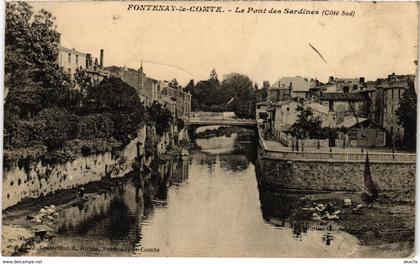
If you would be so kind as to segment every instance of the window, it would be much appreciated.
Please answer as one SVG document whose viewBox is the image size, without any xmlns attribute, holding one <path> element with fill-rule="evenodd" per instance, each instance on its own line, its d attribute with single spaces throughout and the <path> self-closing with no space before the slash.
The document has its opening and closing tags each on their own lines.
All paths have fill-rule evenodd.
<svg viewBox="0 0 420 264">
<path fill-rule="evenodd" d="M 394 99 L 394 89 L 391 89 L 391 99 Z"/>
<path fill-rule="evenodd" d="M 287 107 L 287 111 L 289 111 L 289 107 Z"/>
<path fill-rule="evenodd" d="M 80 56 L 76 55 L 76 65 L 78 65 L 78 59 L 79 57 Z"/>
<path fill-rule="evenodd" d="M 329 100 L 329 111 L 332 112 L 334 108 L 333 107 L 333 100 Z"/>
<path fill-rule="evenodd" d="M 68 68 L 68 73 L 71 74 L 71 68 Z"/>
<path fill-rule="evenodd" d="M 71 53 L 68 53 L 68 63 L 71 63 Z"/>
<path fill-rule="evenodd" d="M 398 97 L 400 100 L 401 96 L 401 89 L 398 89 Z"/>
</svg>

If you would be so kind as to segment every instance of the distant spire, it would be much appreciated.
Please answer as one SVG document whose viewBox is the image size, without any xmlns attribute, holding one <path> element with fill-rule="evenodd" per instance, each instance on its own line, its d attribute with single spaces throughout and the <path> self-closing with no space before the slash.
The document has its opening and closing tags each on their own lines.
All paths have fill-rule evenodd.
<svg viewBox="0 0 420 264">
<path fill-rule="evenodd" d="M 139 70 L 141 72 L 143 72 L 142 59 L 141 61 L 141 66 Z"/>
</svg>

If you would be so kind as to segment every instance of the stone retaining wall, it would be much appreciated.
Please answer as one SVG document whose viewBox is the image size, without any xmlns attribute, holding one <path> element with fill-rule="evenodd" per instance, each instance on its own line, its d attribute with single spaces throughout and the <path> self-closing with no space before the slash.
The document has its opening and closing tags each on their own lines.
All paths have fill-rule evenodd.
<svg viewBox="0 0 420 264">
<path fill-rule="evenodd" d="M 39 161 L 31 163 L 29 171 L 19 166 L 15 166 L 3 172 L 2 210 L 14 205 L 26 198 L 36 198 L 50 194 L 62 189 L 69 189 L 86 184 L 90 182 L 98 181 L 105 177 L 121 177 L 132 171 L 132 164 L 137 154 L 137 143 L 140 142 L 144 146 L 146 130 L 144 126 L 139 132 L 137 137 L 133 140 L 122 150 L 115 153 L 108 152 L 101 154 L 85 156 L 81 156 L 72 161 L 61 164 L 45 165 Z"/>
<path fill-rule="evenodd" d="M 257 163 L 257 175 L 259 184 L 270 189 L 295 189 L 321 191 L 361 191 L 365 189 L 363 180 L 364 176 L 365 162 L 325 161 L 301 161 L 279 160 L 265 158 L 259 152 Z M 401 190 L 415 187 L 415 183 L 416 167 L 415 163 L 392 163 L 370 162 L 370 169 L 372 178 L 382 191 L 390 191 Z"/>
</svg>

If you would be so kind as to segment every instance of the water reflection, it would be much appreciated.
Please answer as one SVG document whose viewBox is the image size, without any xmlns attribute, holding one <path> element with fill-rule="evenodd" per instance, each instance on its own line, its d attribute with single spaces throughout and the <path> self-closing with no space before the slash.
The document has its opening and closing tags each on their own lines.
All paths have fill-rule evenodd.
<svg viewBox="0 0 420 264">
<path fill-rule="evenodd" d="M 293 230 L 293 238 L 302 242 L 302 237 L 306 235 L 310 231 L 323 231 L 322 240 L 329 247 L 334 239 L 334 234 L 330 231 L 339 231 L 339 226 L 335 222 L 323 221 L 315 221 L 309 220 L 308 213 L 304 213 L 301 209 L 305 204 L 301 199 L 303 195 L 295 193 L 289 193 L 285 191 L 276 193 L 271 191 L 265 190 L 259 187 L 259 194 L 261 205 L 262 216 L 266 222 L 280 228 L 288 228 Z"/>
<path fill-rule="evenodd" d="M 351 255 L 357 240 L 347 234 L 338 232 L 338 227 L 330 223 L 323 224 L 318 222 L 308 221 L 296 210 L 300 205 L 300 197 L 295 195 L 271 193 L 260 189 L 257 184 L 255 170 L 255 146 L 253 136 L 234 132 L 228 140 L 224 137 L 211 138 L 196 143 L 201 149 L 191 150 L 188 160 L 176 159 L 163 163 L 152 164 L 152 173 L 127 179 L 105 192 L 89 195 L 89 200 L 83 203 L 82 207 L 76 203 L 71 205 L 59 214 L 57 227 L 58 235 L 51 241 L 52 245 L 72 246 L 93 245 L 102 248 L 118 248 L 124 250 L 104 251 L 81 250 L 77 252 L 64 252 L 44 251 L 39 254 L 60 255 L 136 255 L 145 256 L 143 248 L 159 247 L 159 256 L 230 256 L 305 257 L 346 256 Z M 218 141 L 223 150 L 212 148 L 206 150 L 205 146 L 212 146 Z M 150 253 L 146 256 L 154 256 Z"/>
</svg>

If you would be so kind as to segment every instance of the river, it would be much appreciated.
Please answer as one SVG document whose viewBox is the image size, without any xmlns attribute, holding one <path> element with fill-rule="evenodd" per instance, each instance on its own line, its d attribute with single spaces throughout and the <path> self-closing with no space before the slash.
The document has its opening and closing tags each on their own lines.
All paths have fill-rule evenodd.
<svg viewBox="0 0 420 264">
<path fill-rule="evenodd" d="M 189 157 L 185 159 L 179 159 L 160 164 L 154 173 L 140 180 L 127 179 L 105 192 L 98 193 L 83 203 L 70 205 L 61 211 L 57 220 L 55 237 L 41 246 L 34 255 L 64 255 L 101 256 L 118 255 L 143 256 L 178 256 L 293 257 L 344 257 L 353 256 L 359 248 L 357 239 L 341 230 L 334 223 L 322 226 L 315 222 L 301 221 L 293 221 L 293 203 L 299 198 L 292 195 L 270 193 L 259 189 L 257 182 L 255 165 L 256 143 L 253 135 L 239 131 L 228 136 L 221 136 L 196 140 L 197 149 L 191 149 Z"/>
</svg>

